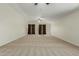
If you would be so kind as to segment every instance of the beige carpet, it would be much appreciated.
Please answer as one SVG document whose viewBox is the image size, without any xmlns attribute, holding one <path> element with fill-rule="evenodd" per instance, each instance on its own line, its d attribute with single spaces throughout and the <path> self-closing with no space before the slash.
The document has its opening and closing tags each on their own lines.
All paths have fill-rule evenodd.
<svg viewBox="0 0 79 59">
<path fill-rule="evenodd" d="M 75 56 L 79 55 L 79 48 L 62 40 L 59 39 L 51 36 L 38 36 L 28 35 L 30 36 L 26 36 L 12 42 L 8 44 L 1 47 L 0 48 L 0 55 L 3 56 Z"/>
</svg>

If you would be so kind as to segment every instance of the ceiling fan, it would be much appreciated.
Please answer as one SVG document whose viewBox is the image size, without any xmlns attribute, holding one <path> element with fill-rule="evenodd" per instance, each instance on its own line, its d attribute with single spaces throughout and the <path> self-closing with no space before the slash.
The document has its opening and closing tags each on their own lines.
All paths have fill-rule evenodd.
<svg viewBox="0 0 79 59">
<path fill-rule="evenodd" d="M 46 3 L 44 4 L 49 5 L 51 3 Z M 34 3 L 34 5 L 38 5 L 38 3 Z"/>
</svg>

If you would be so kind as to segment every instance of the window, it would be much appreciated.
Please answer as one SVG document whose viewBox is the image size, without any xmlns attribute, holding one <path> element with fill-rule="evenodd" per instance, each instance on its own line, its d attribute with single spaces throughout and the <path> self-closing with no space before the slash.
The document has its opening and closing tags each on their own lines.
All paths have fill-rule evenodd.
<svg viewBox="0 0 79 59">
<path fill-rule="evenodd" d="M 28 34 L 35 34 L 35 24 L 28 24 Z"/>
<path fill-rule="evenodd" d="M 40 24 L 39 27 L 39 35 L 44 34 L 45 36 L 46 32 L 46 25 L 44 24 Z"/>
</svg>

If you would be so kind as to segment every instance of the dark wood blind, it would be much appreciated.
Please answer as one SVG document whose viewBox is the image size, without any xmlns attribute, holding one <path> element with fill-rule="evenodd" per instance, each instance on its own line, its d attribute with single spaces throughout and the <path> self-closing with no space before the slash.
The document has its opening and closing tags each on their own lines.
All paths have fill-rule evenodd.
<svg viewBox="0 0 79 59">
<path fill-rule="evenodd" d="M 31 24 L 28 24 L 28 34 L 31 34 Z"/>
<path fill-rule="evenodd" d="M 42 25 L 39 25 L 39 34 L 42 34 Z"/>
<path fill-rule="evenodd" d="M 28 24 L 28 34 L 35 34 L 35 24 Z"/>
<path fill-rule="evenodd" d="M 46 25 L 43 25 L 43 34 L 46 34 Z"/>
<path fill-rule="evenodd" d="M 40 24 L 39 27 L 39 35 L 46 34 L 46 25 L 44 25 Z"/>
<path fill-rule="evenodd" d="M 32 34 L 35 34 L 35 24 L 32 24 Z"/>
</svg>

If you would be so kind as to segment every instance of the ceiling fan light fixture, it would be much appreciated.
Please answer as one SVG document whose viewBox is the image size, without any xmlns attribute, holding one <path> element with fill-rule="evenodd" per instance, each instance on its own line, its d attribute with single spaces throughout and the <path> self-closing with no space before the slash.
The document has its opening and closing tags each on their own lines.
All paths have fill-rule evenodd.
<svg viewBox="0 0 79 59">
<path fill-rule="evenodd" d="M 34 5 L 38 5 L 38 3 L 34 3 Z"/>
<path fill-rule="evenodd" d="M 46 3 L 46 5 L 49 5 L 51 3 Z"/>
</svg>

